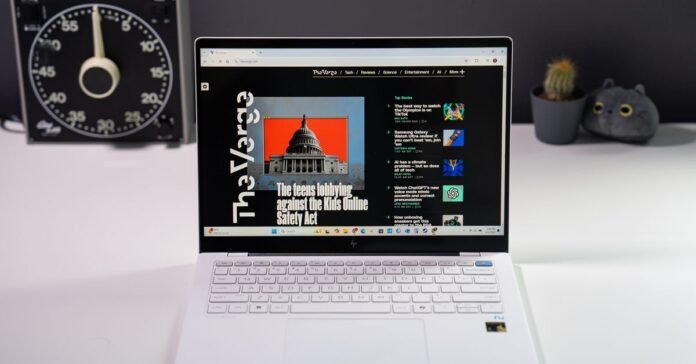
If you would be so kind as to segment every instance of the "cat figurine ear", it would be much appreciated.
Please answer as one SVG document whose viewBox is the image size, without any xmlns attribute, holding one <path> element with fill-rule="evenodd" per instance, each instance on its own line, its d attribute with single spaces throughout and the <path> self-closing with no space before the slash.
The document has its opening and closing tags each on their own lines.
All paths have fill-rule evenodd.
<svg viewBox="0 0 696 364">
<path fill-rule="evenodd" d="M 639 84 L 634 87 L 634 91 L 635 91 L 642 96 L 645 96 L 646 94 L 645 87 L 641 84 Z"/>
<path fill-rule="evenodd" d="M 610 78 L 606 78 L 608 79 L 605 79 L 602 87 L 605 88 L 610 88 L 615 86 L 614 80 Z"/>
</svg>

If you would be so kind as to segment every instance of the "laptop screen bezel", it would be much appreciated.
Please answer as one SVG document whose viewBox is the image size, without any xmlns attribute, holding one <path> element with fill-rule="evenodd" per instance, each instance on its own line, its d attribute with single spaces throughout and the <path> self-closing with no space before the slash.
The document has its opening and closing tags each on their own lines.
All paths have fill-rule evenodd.
<svg viewBox="0 0 696 364">
<path fill-rule="evenodd" d="M 201 49 L 206 48 L 413 48 L 436 47 L 503 47 L 507 48 L 506 103 L 505 137 L 503 223 L 503 235 L 442 236 L 438 235 L 422 236 L 286 236 L 278 237 L 256 236 L 212 237 L 204 235 L 204 222 L 200 220 L 202 204 L 199 186 L 199 219 L 198 223 L 199 249 L 200 253 L 221 252 L 235 252 L 291 254 L 442 254 L 464 252 L 507 252 L 509 237 L 509 159 L 512 73 L 512 39 L 508 37 L 438 37 L 416 38 L 216 38 L 202 37 L 195 40 L 195 80 L 199 78 L 201 70 L 200 61 Z M 206 162 L 201 160 L 198 152 L 198 177 L 200 182 Z M 201 127 L 196 108 L 196 130 Z M 198 139 L 197 150 L 202 149 L 202 143 Z M 200 90 L 196 87 L 196 99 Z"/>
</svg>

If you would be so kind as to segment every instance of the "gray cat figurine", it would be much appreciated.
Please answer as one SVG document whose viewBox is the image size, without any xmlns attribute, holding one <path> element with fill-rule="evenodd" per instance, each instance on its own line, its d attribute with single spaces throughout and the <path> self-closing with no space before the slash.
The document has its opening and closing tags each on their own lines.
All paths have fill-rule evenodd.
<svg viewBox="0 0 696 364">
<path fill-rule="evenodd" d="M 606 79 L 602 87 L 592 92 L 588 98 L 582 124 L 584 128 L 591 133 L 621 141 L 632 142 L 645 142 L 654 136 L 657 130 L 659 122 L 659 113 L 654 103 L 646 96 L 644 86 L 640 84 L 633 89 L 626 89 L 615 85 L 613 79 Z"/>
</svg>

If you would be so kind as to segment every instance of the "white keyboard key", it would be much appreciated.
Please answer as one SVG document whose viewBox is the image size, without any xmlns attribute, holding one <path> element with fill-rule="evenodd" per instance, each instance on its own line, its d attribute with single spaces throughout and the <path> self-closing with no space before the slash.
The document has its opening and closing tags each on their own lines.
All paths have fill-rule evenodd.
<svg viewBox="0 0 696 364">
<path fill-rule="evenodd" d="M 435 276 L 435 283 L 443 284 L 447 284 L 455 282 L 454 281 L 453 276 Z"/>
<path fill-rule="evenodd" d="M 315 294 L 311 296 L 311 302 L 315 302 L 320 303 L 325 302 L 329 302 L 330 297 L 328 296 L 330 295 L 322 294 Z"/>
<path fill-rule="evenodd" d="M 459 266 L 474 266 L 475 262 L 473 261 L 458 261 L 457 264 Z"/>
<path fill-rule="evenodd" d="M 233 267 L 229 269 L 229 274 L 232 275 L 246 275 L 248 271 L 248 268 L 244 267 Z"/>
<path fill-rule="evenodd" d="M 453 313 L 455 312 L 455 308 L 454 304 L 448 303 L 438 303 L 433 305 L 433 311 L 436 313 Z"/>
<path fill-rule="evenodd" d="M 266 267 L 270 265 L 270 262 L 266 260 L 258 260 L 253 262 L 253 266 L 259 266 Z"/>
<path fill-rule="evenodd" d="M 227 311 L 227 305 L 225 304 L 209 304 L 208 307 L 208 313 L 226 313 Z"/>
<path fill-rule="evenodd" d="M 213 293 L 239 293 L 241 288 L 237 285 L 213 285 L 211 289 L 212 294 Z"/>
<path fill-rule="evenodd" d="M 296 285 L 285 285 L 281 286 L 281 292 L 284 293 L 299 293 L 300 291 L 300 287 Z"/>
<path fill-rule="evenodd" d="M 261 291 L 264 293 L 279 293 L 280 291 L 280 287 L 277 285 L 263 285 Z"/>
<path fill-rule="evenodd" d="M 438 263 L 434 260 L 422 260 L 418 263 L 422 266 L 436 266 L 437 264 Z"/>
<path fill-rule="evenodd" d="M 289 265 L 289 262 L 287 261 L 272 261 L 271 264 L 271 266 L 278 266 L 285 267 Z"/>
<path fill-rule="evenodd" d="M 338 293 L 340 290 L 338 285 L 332 284 L 328 284 L 330 285 L 322 285 L 321 287 L 322 293 Z"/>
<path fill-rule="evenodd" d="M 451 302 L 451 298 L 450 295 L 442 294 L 436 294 L 432 296 L 432 298 L 433 302 L 442 303 L 447 302 Z"/>
<path fill-rule="evenodd" d="M 485 285 L 464 285 L 460 287 L 462 293 L 497 293 L 498 291 L 498 286 L 496 285 L 491 285 L 487 284 Z"/>
<path fill-rule="evenodd" d="M 409 266 L 404 268 L 404 273 L 408 275 L 418 275 L 422 273 L 422 271 L 421 267 L 416 266 L 414 267 Z"/>
<path fill-rule="evenodd" d="M 379 293 L 380 291 L 380 289 L 378 285 L 362 285 L 361 288 L 363 293 Z"/>
<path fill-rule="evenodd" d="M 481 312 L 486 313 L 502 313 L 503 311 L 503 305 L 501 304 L 482 304 L 481 307 Z"/>
<path fill-rule="evenodd" d="M 369 302 L 370 300 L 370 296 L 366 294 L 354 294 L 351 296 L 352 302 Z"/>
<path fill-rule="evenodd" d="M 356 279 L 356 283 L 364 284 L 365 283 L 374 283 L 374 277 L 370 276 L 357 276 Z"/>
<path fill-rule="evenodd" d="M 443 273 L 447 275 L 458 275 L 462 273 L 462 269 L 461 268 L 457 266 L 452 266 L 454 267 L 444 267 L 443 269 Z"/>
<path fill-rule="evenodd" d="M 294 276 L 282 276 L 277 278 L 277 280 L 279 284 L 294 284 L 296 280 L 296 277 Z M 309 278 L 313 278 L 311 277 L 306 277 Z"/>
<path fill-rule="evenodd" d="M 444 261 L 440 261 L 437 263 L 441 266 L 453 266 L 455 265 L 455 261 L 451 260 L 442 260 Z"/>
<path fill-rule="evenodd" d="M 242 288 L 242 292 L 245 293 L 259 293 L 260 291 L 260 287 L 257 285 L 243 285 Z"/>
<path fill-rule="evenodd" d="M 392 276 L 378 276 L 375 278 L 375 282 L 378 283 L 382 284 L 393 283 L 394 281 L 394 277 Z"/>
<path fill-rule="evenodd" d="M 403 293 L 419 293 L 420 291 L 419 286 L 414 284 L 407 284 L 401 286 L 401 289 Z"/>
<path fill-rule="evenodd" d="M 275 282 L 275 277 L 271 276 L 263 276 L 258 278 L 258 283 L 263 284 L 274 284 Z"/>
<path fill-rule="evenodd" d="M 470 275 L 491 275 L 495 274 L 493 268 L 487 267 L 464 267 L 463 270 L 463 274 Z"/>
<path fill-rule="evenodd" d="M 238 278 L 238 283 L 241 284 L 254 284 L 256 281 L 256 277 L 252 276 L 243 276 Z"/>
<path fill-rule="evenodd" d="M 247 304 L 245 303 L 232 303 L 234 304 L 229 304 L 229 312 L 232 313 L 246 313 L 247 311 Z"/>
<path fill-rule="evenodd" d="M 439 287 L 436 285 L 422 285 L 421 288 L 421 292 L 424 293 L 438 293 L 439 291 Z"/>
<path fill-rule="evenodd" d="M 310 297 L 308 296 L 310 295 L 300 294 L 294 294 L 296 295 L 292 295 L 291 298 L 292 302 L 309 302 Z"/>
<path fill-rule="evenodd" d="M 331 301 L 334 302 L 350 302 L 350 296 L 346 294 L 334 294 L 333 296 L 332 294 Z"/>
<path fill-rule="evenodd" d="M 370 260 L 371 261 L 366 261 L 364 262 L 364 266 L 381 266 L 381 262 L 380 261 L 376 261 Z"/>
<path fill-rule="evenodd" d="M 366 267 L 366 274 L 371 275 L 378 275 L 383 274 L 383 267 L 379 266 L 370 266 Z"/>
<path fill-rule="evenodd" d="M 249 296 L 245 294 L 211 294 L 209 302 L 214 303 L 219 303 L 240 302 L 248 302 Z"/>
<path fill-rule="evenodd" d="M 438 275 L 442 274 L 441 268 L 436 266 L 434 267 L 424 267 L 423 272 L 428 275 Z"/>
<path fill-rule="evenodd" d="M 290 264 L 290 266 L 306 266 L 307 264 L 307 262 L 305 261 L 291 261 Z"/>
<path fill-rule="evenodd" d="M 237 282 L 237 277 L 233 276 L 217 276 L 213 278 L 213 283 L 218 284 L 232 284 Z"/>
<path fill-rule="evenodd" d="M 276 294 L 271 296 L 271 302 L 278 303 L 285 303 L 289 302 L 290 297 L 286 294 Z"/>
<path fill-rule="evenodd" d="M 266 303 L 255 303 L 249 305 L 249 312 L 252 313 L 266 313 L 268 310 L 268 304 Z"/>
<path fill-rule="evenodd" d="M 312 284 L 315 282 L 315 278 L 312 276 L 301 276 L 297 278 L 297 282 L 300 284 Z"/>
<path fill-rule="evenodd" d="M 216 267 L 214 270 L 214 274 L 217 275 L 227 275 L 228 271 L 228 268 L 226 267 Z"/>
<path fill-rule="evenodd" d="M 223 266 L 228 267 L 233 266 L 233 261 L 216 261 L 216 266 Z"/>
<path fill-rule="evenodd" d="M 283 275 L 287 274 L 287 268 L 285 267 L 273 267 L 269 270 L 269 274 L 272 275 Z"/>
<path fill-rule="evenodd" d="M 322 284 L 331 284 L 335 282 L 335 277 L 331 276 L 318 276 L 317 279 L 317 283 Z"/>
<path fill-rule="evenodd" d="M 431 298 L 430 295 L 418 294 L 416 294 L 412 296 L 412 300 L 414 303 L 419 302 L 417 303 L 426 302 L 431 302 Z"/>
<path fill-rule="evenodd" d="M 319 304 L 307 304 L 302 303 L 291 305 L 291 312 L 294 313 L 391 313 L 391 304 L 360 303 L 341 303 Z"/>
<path fill-rule="evenodd" d="M 396 313 L 411 313 L 411 305 L 409 304 L 398 303 L 393 305 L 393 312 Z"/>
<path fill-rule="evenodd" d="M 432 304 L 426 303 L 418 303 L 413 305 L 414 313 L 428 313 L 432 312 Z"/>
<path fill-rule="evenodd" d="M 474 276 L 474 281 L 478 284 L 493 284 L 497 283 L 497 281 L 496 276 Z"/>
<path fill-rule="evenodd" d="M 500 296 L 496 294 L 457 294 L 452 296 L 453 302 L 500 302 Z"/>
<path fill-rule="evenodd" d="M 424 284 L 433 283 L 433 281 L 434 281 L 432 276 L 416 276 L 415 278 L 415 282 L 420 284 Z"/>
<path fill-rule="evenodd" d="M 326 272 L 325 267 L 321 267 L 311 266 L 307 269 L 307 274 L 312 275 L 324 275 Z"/>
<path fill-rule="evenodd" d="M 319 293 L 320 291 L 320 287 L 315 285 L 306 285 L 302 286 L 302 292 L 305 293 Z"/>
<path fill-rule="evenodd" d="M 287 313 L 289 308 L 289 306 L 288 304 L 280 303 L 275 303 L 270 305 L 270 312 L 273 313 Z"/>
<path fill-rule="evenodd" d="M 402 275 L 395 277 L 395 281 L 396 283 L 405 284 L 413 283 L 414 280 L 412 276 Z"/>
<path fill-rule="evenodd" d="M 350 266 L 352 267 L 347 267 L 346 272 L 346 274 L 351 275 L 360 275 L 364 274 L 364 269 L 361 265 L 360 267 Z"/>
<path fill-rule="evenodd" d="M 386 260 L 381 263 L 385 266 L 400 266 L 400 262 L 396 260 Z"/>
<path fill-rule="evenodd" d="M 418 261 L 414 260 L 403 260 L 402 262 L 401 260 L 401 265 L 406 267 L 407 266 L 418 266 Z"/>
<path fill-rule="evenodd" d="M 391 275 L 403 274 L 403 268 L 399 266 L 389 266 L 385 268 L 385 273 Z"/>
<path fill-rule="evenodd" d="M 330 260 L 332 261 L 327 261 L 327 265 L 330 266 L 343 266 L 345 262 L 336 260 Z"/>
<path fill-rule="evenodd" d="M 382 286 L 382 292 L 385 293 L 396 293 L 400 292 L 400 289 L 398 285 L 392 284 L 387 284 Z"/>
<path fill-rule="evenodd" d="M 268 302 L 269 300 L 269 295 L 263 294 L 253 294 L 255 295 L 251 295 L 251 302 Z"/>
<path fill-rule="evenodd" d="M 396 294 L 392 295 L 392 302 L 398 303 L 397 302 L 401 303 L 410 302 L 411 300 L 411 299 L 410 295 L 399 294 Z"/>
<path fill-rule="evenodd" d="M 267 268 L 263 267 L 253 267 L 249 269 L 249 274 L 254 275 L 263 275 L 267 274 Z"/>
<path fill-rule="evenodd" d="M 341 284 L 351 284 L 355 282 L 354 277 L 350 276 L 338 276 L 340 277 L 336 277 L 336 283 Z"/>
<path fill-rule="evenodd" d="M 346 266 L 361 266 L 364 264 L 360 261 L 349 261 L 351 260 L 345 262 Z"/>
<path fill-rule="evenodd" d="M 242 267 L 248 267 L 252 265 L 251 261 L 237 261 L 236 263 L 235 261 L 235 266 Z"/>
<path fill-rule="evenodd" d="M 323 261 L 309 261 L 309 266 L 324 266 L 327 264 Z"/>
<path fill-rule="evenodd" d="M 457 304 L 456 306 L 459 313 L 478 313 L 479 311 L 479 305 L 477 304 Z"/>
<path fill-rule="evenodd" d="M 345 274 L 345 268 L 343 267 L 329 267 L 328 270 L 328 274 L 331 275 L 341 275 Z"/>
<path fill-rule="evenodd" d="M 373 295 L 372 296 L 372 301 L 375 302 L 389 302 L 390 300 L 390 299 L 389 295 L 381 294 L 375 294 Z"/>
<path fill-rule="evenodd" d="M 460 292 L 459 288 L 457 285 L 453 285 L 450 284 L 446 285 L 441 286 L 441 291 L 444 293 L 456 293 Z"/>
<path fill-rule="evenodd" d="M 460 275 L 454 277 L 455 283 L 462 284 L 469 284 L 473 283 L 473 277 L 471 276 Z"/>
<path fill-rule="evenodd" d="M 359 293 L 360 291 L 360 286 L 352 284 L 347 284 L 349 285 L 345 285 L 341 286 L 341 291 L 344 293 Z"/>
<path fill-rule="evenodd" d="M 290 275 L 302 275 L 306 274 L 306 269 L 305 267 L 301 267 L 293 266 L 294 267 L 290 267 L 289 272 Z"/>
</svg>

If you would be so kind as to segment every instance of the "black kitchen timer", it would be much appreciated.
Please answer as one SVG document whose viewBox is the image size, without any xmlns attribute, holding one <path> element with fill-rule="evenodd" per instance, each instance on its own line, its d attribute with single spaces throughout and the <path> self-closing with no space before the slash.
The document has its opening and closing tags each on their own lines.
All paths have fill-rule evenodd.
<svg viewBox="0 0 696 364">
<path fill-rule="evenodd" d="M 57 0 L 13 0 L 15 39 L 17 50 L 23 118 L 29 142 L 166 142 L 184 143 L 192 139 L 192 56 L 188 18 L 188 1 L 176 0 L 125 0 L 88 3 L 81 1 Z"/>
</svg>

